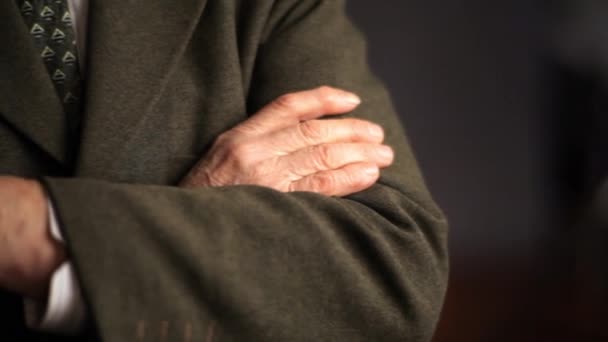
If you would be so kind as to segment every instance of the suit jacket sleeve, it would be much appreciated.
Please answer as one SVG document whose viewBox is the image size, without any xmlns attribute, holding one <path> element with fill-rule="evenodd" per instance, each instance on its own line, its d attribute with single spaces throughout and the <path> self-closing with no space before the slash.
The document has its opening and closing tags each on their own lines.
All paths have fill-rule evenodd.
<svg viewBox="0 0 608 342">
<path fill-rule="evenodd" d="M 378 184 L 365 191 L 346 198 L 332 198 L 313 193 L 280 193 L 264 187 L 237 186 L 188 190 L 167 186 L 113 183 L 100 180 L 47 178 L 46 183 L 53 200 L 97 330 L 103 341 L 133 341 L 135 336 L 167 336 L 167 340 L 215 338 L 219 341 L 312 341 L 430 341 L 440 311 L 447 278 L 446 222 L 430 197 L 385 90 L 368 70 L 364 41 L 345 16 L 343 0 L 311 1 L 278 1 L 268 22 L 266 36 L 258 54 L 249 93 L 249 105 L 252 112 L 280 94 L 327 84 L 353 90 L 362 96 L 364 103 L 353 115 L 378 122 L 386 129 L 388 142 L 396 151 L 396 163 L 384 172 Z"/>
</svg>

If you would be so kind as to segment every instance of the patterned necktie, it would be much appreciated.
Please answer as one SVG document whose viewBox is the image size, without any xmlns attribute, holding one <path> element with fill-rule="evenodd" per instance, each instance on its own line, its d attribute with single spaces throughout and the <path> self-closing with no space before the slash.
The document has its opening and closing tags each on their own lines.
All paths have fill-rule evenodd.
<svg viewBox="0 0 608 342">
<path fill-rule="evenodd" d="M 62 102 L 70 123 L 70 130 L 73 134 L 78 125 L 82 90 L 82 83 L 77 56 L 77 49 L 70 11 L 66 0 L 17 0 L 21 12 L 41 57 L 44 61 L 51 79 Z"/>
</svg>

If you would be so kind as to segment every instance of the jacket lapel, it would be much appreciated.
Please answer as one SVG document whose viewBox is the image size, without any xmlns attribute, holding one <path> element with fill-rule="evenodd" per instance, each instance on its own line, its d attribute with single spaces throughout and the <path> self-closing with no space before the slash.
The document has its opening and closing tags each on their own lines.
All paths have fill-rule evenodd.
<svg viewBox="0 0 608 342">
<path fill-rule="evenodd" d="M 129 138 L 136 129 L 142 118 L 157 101 L 175 65 L 184 52 L 208 0 L 160 0 L 156 1 L 142 0 L 90 0 L 89 21 L 86 106 L 83 125 L 83 130 L 78 171 L 82 171 L 91 160 L 96 165 L 112 165 L 112 155 L 128 144 Z"/>
<path fill-rule="evenodd" d="M 15 1 L 9 0 L 1 0 L 0 5 L 0 120 L 2 119 L 53 157 L 59 161 L 65 163 L 67 156 L 66 149 L 67 137 L 66 118 L 63 107 L 41 58 L 35 47 L 31 37 Z"/>
</svg>

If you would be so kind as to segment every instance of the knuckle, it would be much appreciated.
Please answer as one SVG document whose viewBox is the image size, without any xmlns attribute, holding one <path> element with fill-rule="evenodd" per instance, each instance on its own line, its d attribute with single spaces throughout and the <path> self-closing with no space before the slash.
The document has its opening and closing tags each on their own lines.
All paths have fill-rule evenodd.
<svg viewBox="0 0 608 342">
<path fill-rule="evenodd" d="M 289 93 L 281 96 L 274 101 L 274 107 L 280 110 L 285 110 L 294 109 L 297 105 L 299 101 L 299 97 L 297 94 L 293 93 Z"/>
<path fill-rule="evenodd" d="M 337 90 L 333 88 L 326 85 L 325 85 L 316 89 L 317 96 L 320 101 L 320 102 L 325 104 L 332 101 L 336 96 L 337 94 Z"/>
<path fill-rule="evenodd" d="M 233 144 L 234 138 L 230 131 L 228 131 L 221 134 L 216 138 L 215 145 L 218 146 L 230 146 Z"/>
<path fill-rule="evenodd" d="M 234 160 L 244 160 L 247 156 L 249 154 L 250 148 L 248 144 L 244 143 L 237 143 L 233 142 L 226 146 L 227 153 L 230 158 Z"/>
<path fill-rule="evenodd" d="M 335 94 L 337 90 L 334 88 L 327 85 L 323 85 L 319 87 L 316 90 L 322 98 L 326 98 L 330 96 Z"/>
<path fill-rule="evenodd" d="M 335 187 L 336 181 L 332 173 L 325 173 L 316 177 L 314 181 L 312 186 L 314 192 L 323 193 L 331 193 L 335 191 Z"/>
<path fill-rule="evenodd" d="M 344 172 L 342 175 L 342 183 L 346 186 L 350 187 L 354 187 L 358 185 L 363 181 L 362 177 L 359 177 L 359 174 L 355 172 Z"/>
<path fill-rule="evenodd" d="M 343 178 L 344 180 L 344 184 L 347 188 L 356 190 L 361 189 L 367 186 L 371 182 L 369 175 L 364 172 L 362 168 L 358 167 L 353 167 L 344 172 Z"/>
<path fill-rule="evenodd" d="M 239 151 L 239 146 L 236 142 L 232 141 L 225 141 L 217 151 L 221 154 L 221 155 L 226 157 L 226 159 L 233 159 L 237 158 L 240 152 Z"/>
<path fill-rule="evenodd" d="M 316 160 L 319 168 L 331 168 L 332 166 L 332 150 L 332 146 L 328 145 L 320 145 L 315 148 L 315 155 L 317 156 Z"/>
<path fill-rule="evenodd" d="M 321 139 L 324 135 L 324 129 L 322 124 L 319 121 L 313 120 L 311 121 L 307 121 L 303 122 L 298 125 L 299 131 L 302 137 L 310 141 L 315 141 Z"/>
<path fill-rule="evenodd" d="M 259 134 L 264 132 L 264 123 L 267 122 L 256 114 L 254 117 L 250 118 L 236 126 L 226 133 L 234 139 L 241 139 L 241 138 Z"/>
</svg>

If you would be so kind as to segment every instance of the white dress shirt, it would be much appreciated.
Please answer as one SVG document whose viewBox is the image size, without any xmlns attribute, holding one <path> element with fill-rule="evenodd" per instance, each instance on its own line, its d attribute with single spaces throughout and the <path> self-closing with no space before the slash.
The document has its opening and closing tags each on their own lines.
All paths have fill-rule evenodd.
<svg viewBox="0 0 608 342">
<path fill-rule="evenodd" d="M 34 329 L 57 333 L 72 334 L 80 330 L 85 319 L 86 310 L 77 279 L 71 262 L 66 261 L 53 273 L 50 284 L 47 303 L 43 306 L 39 303 L 26 299 L 25 304 L 26 321 L 29 327 Z M 88 0 L 68 0 L 76 42 L 82 76 L 84 75 L 86 55 L 86 41 L 88 6 Z M 49 226 L 52 236 L 59 241 L 63 241 L 53 206 L 49 201 Z"/>
<path fill-rule="evenodd" d="M 81 330 L 86 314 L 85 304 L 81 294 L 79 285 L 71 262 L 66 261 L 58 267 L 52 276 L 49 288 L 49 292 L 47 301 L 45 305 L 29 299 L 25 299 L 25 305 L 26 323 L 31 328 L 48 332 L 68 334 L 72 334 Z M 60 231 L 54 209 L 49 201 L 48 207 L 49 213 L 49 225 L 52 236 L 59 242 L 63 242 L 63 238 Z"/>
</svg>

